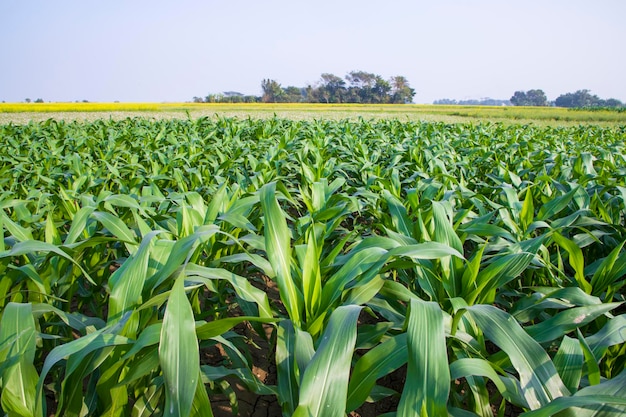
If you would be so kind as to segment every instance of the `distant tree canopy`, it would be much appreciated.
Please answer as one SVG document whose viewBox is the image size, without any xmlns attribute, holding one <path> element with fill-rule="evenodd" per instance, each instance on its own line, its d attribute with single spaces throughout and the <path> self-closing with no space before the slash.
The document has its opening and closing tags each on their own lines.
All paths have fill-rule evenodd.
<svg viewBox="0 0 626 417">
<path fill-rule="evenodd" d="M 432 104 L 439 105 L 467 105 L 490 106 L 507 106 L 512 104 L 509 100 L 504 100 L 488 98 L 484 98 L 482 99 L 476 99 L 460 100 L 458 101 L 454 99 L 443 99 L 435 100 Z"/>
<path fill-rule="evenodd" d="M 563 94 L 556 98 L 554 105 L 560 107 L 574 108 L 597 107 L 624 107 L 624 103 L 619 100 L 613 98 L 607 99 L 602 99 L 595 95 L 590 94 L 589 90 L 583 89 L 584 90 L 579 90 L 573 93 L 569 93 Z"/>
<path fill-rule="evenodd" d="M 622 102 L 614 98 L 608 99 L 602 99 L 595 95 L 590 94 L 590 91 L 585 89 L 570 93 L 563 94 L 558 97 L 552 102 L 548 101 L 544 92 L 539 89 L 524 91 L 516 91 L 509 101 L 514 105 L 519 106 L 544 106 L 553 105 L 558 107 L 575 108 L 596 108 L 608 107 L 615 108 L 625 106 Z"/>
<path fill-rule="evenodd" d="M 194 97 L 193 102 L 262 102 L 269 103 L 292 102 L 325 103 L 357 103 L 380 104 L 399 103 L 397 104 L 411 103 L 415 94 L 415 90 L 411 88 L 407 79 L 403 76 L 394 76 L 387 80 L 379 75 L 362 71 L 352 71 L 343 78 L 333 74 L 327 73 L 322 74 L 320 80 L 314 85 L 309 85 L 305 87 L 283 86 L 274 79 L 263 79 L 261 84 L 262 96 L 258 97 L 252 96 L 244 96 L 239 93 L 231 92 L 209 95 L 203 100 L 199 97 Z"/>
<path fill-rule="evenodd" d="M 520 91 L 516 91 L 510 99 L 511 103 L 516 106 L 548 106 L 549 104 L 546 94 L 540 89 L 533 89 L 526 92 Z"/>
</svg>

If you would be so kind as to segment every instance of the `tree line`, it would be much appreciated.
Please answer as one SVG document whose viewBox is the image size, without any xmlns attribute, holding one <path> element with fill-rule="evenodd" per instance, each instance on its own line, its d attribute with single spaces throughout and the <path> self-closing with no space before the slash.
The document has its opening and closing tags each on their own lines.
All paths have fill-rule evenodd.
<svg viewBox="0 0 626 417">
<path fill-rule="evenodd" d="M 549 102 L 544 92 L 540 88 L 526 91 L 516 91 L 510 99 L 511 104 L 518 106 L 551 106 L 571 108 L 619 108 L 624 107 L 624 103 L 619 100 L 613 98 L 605 99 L 600 98 L 596 95 L 592 95 L 589 90 L 585 89 L 570 93 L 559 95 L 553 102 Z"/>
<path fill-rule="evenodd" d="M 415 95 L 415 91 L 404 76 L 394 76 L 386 80 L 379 75 L 363 71 L 351 71 L 343 78 L 330 73 L 324 73 L 316 84 L 303 87 L 290 86 L 284 87 L 277 81 L 272 79 L 263 79 L 261 84 L 262 96 L 244 95 L 237 92 L 231 91 L 220 94 L 210 94 L 204 98 L 198 97 L 193 98 L 193 102 L 224 102 L 229 103 L 252 102 L 277 103 L 353 103 L 376 104 L 400 104 L 411 103 Z"/>
</svg>

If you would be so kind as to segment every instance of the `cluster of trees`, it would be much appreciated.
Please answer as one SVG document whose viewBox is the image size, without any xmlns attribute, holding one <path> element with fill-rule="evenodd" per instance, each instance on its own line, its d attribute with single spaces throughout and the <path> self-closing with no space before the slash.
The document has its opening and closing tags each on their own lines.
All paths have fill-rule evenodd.
<svg viewBox="0 0 626 417">
<path fill-rule="evenodd" d="M 199 97 L 194 97 L 193 102 L 226 102 L 233 103 L 240 102 L 291 103 L 295 102 L 312 103 L 365 103 L 370 104 L 411 103 L 415 94 L 415 90 L 411 88 L 407 79 L 403 76 L 394 76 L 387 80 L 379 75 L 362 71 L 352 71 L 344 78 L 328 73 L 324 73 L 316 84 L 303 87 L 288 86 L 284 87 L 274 79 L 264 79 L 261 84 L 262 96 L 247 96 L 237 92 L 226 92 L 222 94 L 210 94 L 203 99 Z"/>
<path fill-rule="evenodd" d="M 549 102 L 544 92 L 539 89 L 533 89 L 525 92 L 521 91 L 516 91 L 509 101 L 514 105 L 519 106 L 548 106 L 553 105 L 559 107 L 573 108 L 602 107 L 615 108 L 624 107 L 624 103 L 619 100 L 613 98 L 607 99 L 601 99 L 596 95 L 592 95 L 589 90 L 584 89 L 571 93 L 563 94 L 556 98 L 553 102 Z"/>
<path fill-rule="evenodd" d="M 472 105 L 495 106 L 504 106 L 511 105 L 510 100 L 504 100 L 488 98 L 484 98 L 479 100 L 477 99 L 462 100 L 458 101 L 453 99 L 442 99 L 434 101 L 433 104 L 438 105 Z"/>
</svg>

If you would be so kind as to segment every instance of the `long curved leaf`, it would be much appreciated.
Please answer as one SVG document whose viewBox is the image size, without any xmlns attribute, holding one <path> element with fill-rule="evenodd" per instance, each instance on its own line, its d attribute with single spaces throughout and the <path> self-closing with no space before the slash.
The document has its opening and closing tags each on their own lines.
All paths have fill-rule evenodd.
<svg viewBox="0 0 626 417">
<path fill-rule="evenodd" d="M 161 332 L 159 348 L 159 362 L 162 368 L 166 392 L 166 398 L 164 416 L 170 417 L 186 416 L 190 415 L 195 394 L 200 375 L 199 352 L 198 342 L 196 337 L 195 324 L 193 312 L 184 290 L 184 279 L 182 274 L 176 281 L 170 294 L 163 321 Z"/>
<path fill-rule="evenodd" d="M 323 334 L 318 348 L 307 367 L 302 378 L 300 393 L 299 404 L 293 415 L 295 417 L 313 416 L 340 417 L 345 416 L 349 374 L 351 365 L 351 360 L 356 340 L 356 323 L 361 307 L 352 305 L 338 307 L 331 315 L 328 325 Z"/>
<path fill-rule="evenodd" d="M 543 348 L 525 332 L 513 317 L 495 307 L 487 305 L 476 305 L 467 309 L 478 326 L 484 333 L 486 337 L 506 352 L 519 375 L 521 384 L 524 389 L 523 393 L 530 408 L 535 409 L 547 404 L 552 400 L 559 397 L 569 395 L 569 392 L 561 380 L 554 364 Z"/>
<path fill-rule="evenodd" d="M 291 234 L 287 225 L 285 215 L 279 205 L 275 195 L 276 187 L 276 183 L 270 183 L 263 186 L 260 191 L 260 200 L 265 219 L 265 242 L 267 255 L 272 266 L 276 274 L 281 299 L 291 319 L 296 327 L 300 327 L 303 308 L 303 295 L 292 278 L 291 271 Z"/>
<path fill-rule="evenodd" d="M 423 413 L 430 416 L 447 415 L 447 405 L 450 386 L 450 376 L 444 328 L 444 316 L 438 304 L 433 302 L 426 302 L 413 297 L 410 302 L 410 308 L 407 320 L 407 335 L 408 359 L 407 378 L 398 407 L 398 417 L 411 417 Z"/>
</svg>

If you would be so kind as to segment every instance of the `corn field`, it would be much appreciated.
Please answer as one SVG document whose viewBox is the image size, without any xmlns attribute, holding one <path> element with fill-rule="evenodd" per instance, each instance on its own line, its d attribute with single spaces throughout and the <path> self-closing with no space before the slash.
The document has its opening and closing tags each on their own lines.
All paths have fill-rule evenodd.
<svg viewBox="0 0 626 417">
<path fill-rule="evenodd" d="M 205 118 L 181 120 L 124 119 L 89 122 L 51 121 L 0 125 L 0 362 L 1 412 L 8 416 L 210 416 L 221 413 L 216 404 L 225 400 L 232 415 L 242 412 L 241 392 L 274 402 L 283 416 L 307 417 L 318 416 L 617 416 L 626 414 L 626 248 L 626 127 L 544 127 L 492 124 L 451 124 L 385 120 L 314 120 Z M 259 356 L 271 363 L 273 377 L 259 376 Z"/>
</svg>

